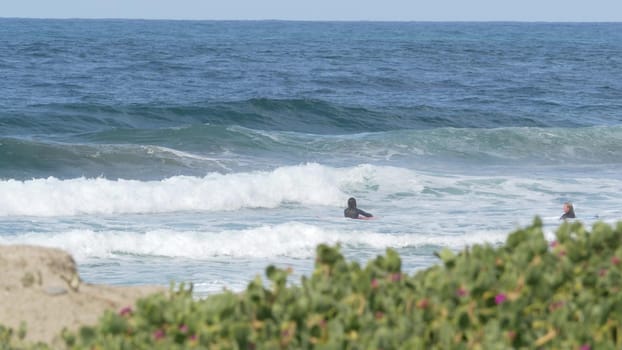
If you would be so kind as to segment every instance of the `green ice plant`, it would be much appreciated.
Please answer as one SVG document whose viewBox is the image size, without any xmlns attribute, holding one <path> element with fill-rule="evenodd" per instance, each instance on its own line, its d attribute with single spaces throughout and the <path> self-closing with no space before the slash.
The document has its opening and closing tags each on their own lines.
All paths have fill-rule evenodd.
<svg viewBox="0 0 622 350">
<path fill-rule="evenodd" d="M 392 249 L 363 265 L 345 260 L 338 247 L 318 245 L 314 272 L 293 284 L 288 283 L 289 270 L 271 266 L 266 269 L 267 284 L 258 276 L 241 293 L 225 292 L 199 300 L 192 298 L 192 286 L 173 286 L 168 294 L 156 294 L 139 301 L 136 307 L 105 313 L 97 325 L 63 333 L 67 346 L 74 349 L 438 349 L 621 349 L 622 343 L 622 222 L 613 227 L 601 222 L 595 224 L 590 232 L 579 222 L 564 223 L 557 229 L 555 241 L 548 242 L 543 235 L 541 222 L 537 217 L 531 226 L 510 233 L 504 245 L 475 245 L 457 253 L 447 249 L 437 253 L 441 263 L 411 275 L 402 272 L 400 256 Z"/>
<path fill-rule="evenodd" d="M 32 344 L 24 341 L 26 334 L 27 330 L 27 326 L 25 322 L 22 322 L 16 332 L 13 328 L 0 325 L 0 350 L 20 350 L 24 349 L 33 350 L 47 350 L 51 348 L 47 344 L 41 343 Z"/>
</svg>

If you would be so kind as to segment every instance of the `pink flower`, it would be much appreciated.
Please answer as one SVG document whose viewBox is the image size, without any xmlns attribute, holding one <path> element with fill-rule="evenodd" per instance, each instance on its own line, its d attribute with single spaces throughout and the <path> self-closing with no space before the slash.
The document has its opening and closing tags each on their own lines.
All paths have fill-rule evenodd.
<svg viewBox="0 0 622 350">
<path fill-rule="evenodd" d="M 188 326 L 184 324 L 182 324 L 181 326 L 180 324 L 179 331 L 182 333 L 187 333 L 188 331 Z"/>
<path fill-rule="evenodd" d="M 551 312 L 561 308 L 564 306 L 564 302 L 562 301 L 556 301 L 558 302 L 554 302 L 549 305 L 549 311 L 551 311 Z"/>
<path fill-rule="evenodd" d="M 373 278 L 375 279 L 372 279 L 371 283 L 371 287 L 374 289 L 379 287 L 379 283 L 377 279 Z"/>
<path fill-rule="evenodd" d="M 616 265 L 620 264 L 621 260 L 617 256 L 613 256 L 611 259 L 611 263 L 615 265 Z"/>
<path fill-rule="evenodd" d="M 153 334 L 154 339 L 158 340 L 163 338 L 165 337 L 165 333 L 163 329 L 157 329 Z"/>
<path fill-rule="evenodd" d="M 456 295 L 459 297 L 463 297 L 467 295 L 467 290 L 462 287 L 461 287 L 456 291 Z"/>
<path fill-rule="evenodd" d="M 554 240 L 554 242 L 553 240 L 550 244 L 550 247 L 554 248 L 555 247 L 558 245 L 558 242 Z"/>
<path fill-rule="evenodd" d="M 133 312 L 132 308 L 130 306 L 126 306 L 119 311 L 119 315 L 122 316 L 128 316 L 132 314 Z"/>
<path fill-rule="evenodd" d="M 583 344 L 580 348 L 580 350 L 591 350 L 591 346 L 588 344 Z"/>
<path fill-rule="evenodd" d="M 498 305 L 506 301 L 507 300 L 507 296 L 503 293 L 500 293 L 495 296 L 495 303 Z"/>
<path fill-rule="evenodd" d="M 195 334 L 193 334 L 189 337 L 191 341 L 196 341 L 197 339 L 197 335 Z"/>
<path fill-rule="evenodd" d="M 394 282 L 399 282 L 401 279 L 401 273 L 394 273 L 392 274 L 391 275 L 391 281 Z"/>
</svg>

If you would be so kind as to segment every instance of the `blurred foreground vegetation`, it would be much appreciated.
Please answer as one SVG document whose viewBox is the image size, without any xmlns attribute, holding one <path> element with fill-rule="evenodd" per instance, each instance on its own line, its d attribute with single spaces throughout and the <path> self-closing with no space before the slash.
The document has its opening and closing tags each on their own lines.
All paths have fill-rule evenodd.
<svg viewBox="0 0 622 350">
<path fill-rule="evenodd" d="M 318 246 L 314 272 L 297 283 L 286 283 L 290 271 L 271 266 L 266 269 L 269 287 L 257 276 L 242 293 L 225 292 L 199 300 L 193 299 L 191 287 L 179 286 L 166 295 L 157 294 L 141 300 L 136 307 L 105 313 L 95 327 L 83 327 L 77 334 L 65 331 L 62 336 L 68 348 L 83 349 L 398 349 L 622 349 L 622 221 L 613 227 L 604 223 L 596 223 L 590 232 L 578 222 L 564 223 L 558 228 L 554 242 L 548 242 L 543 235 L 541 222 L 537 217 L 531 226 L 511 233 L 503 246 L 475 245 L 457 254 L 447 249 L 437 253 L 442 263 L 410 275 L 402 273 L 400 256 L 392 248 L 363 267 L 355 262 L 347 262 L 336 247 Z M 23 332 L 0 327 L 0 349 L 30 348 L 22 343 Z"/>
</svg>

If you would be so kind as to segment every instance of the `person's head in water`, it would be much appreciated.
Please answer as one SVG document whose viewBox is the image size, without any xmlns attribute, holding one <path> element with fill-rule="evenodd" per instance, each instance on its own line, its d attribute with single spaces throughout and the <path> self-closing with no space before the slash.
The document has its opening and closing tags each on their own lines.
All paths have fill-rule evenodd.
<svg viewBox="0 0 622 350">
<path fill-rule="evenodd" d="M 354 197 L 350 197 L 348 200 L 348 208 L 356 208 L 357 206 L 356 199 Z"/>
<path fill-rule="evenodd" d="M 573 204 L 570 202 L 565 202 L 563 205 L 563 210 L 564 214 L 562 215 L 561 219 L 570 218 L 575 218 L 575 214 Z"/>
<path fill-rule="evenodd" d="M 347 202 L 348 206 L 344 211 L 344 216 L 349 218 L 356 219 L 363 217 L 369 218 L 373 216 L 373 215 L 362 210 L 358 208 L 357 207 L 356 199 L 354 197 L 350 197 Z"/>
</svg>

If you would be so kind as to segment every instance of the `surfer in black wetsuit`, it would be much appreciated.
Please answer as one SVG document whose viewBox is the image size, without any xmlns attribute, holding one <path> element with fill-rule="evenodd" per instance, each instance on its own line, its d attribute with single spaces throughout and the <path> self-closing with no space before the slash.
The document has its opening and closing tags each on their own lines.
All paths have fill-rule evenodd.
<svg viewBox="0 0 622 350">
<path fill-rule="evenodd" d="M 352 197 L 348 199 L 348 206 L 349 207 L 344 210 L 344 216 L 350 218 L 354 219 L 358 219 L 360 214 L 361 215 L 365 217 L 372 217 L 373 215 L 362 210 L 357 208 L 356 199 Z"/>
<path fill-rule="evenodd" d="M 560 218 L 560 220 L 572 218 L 575 218 L 575 214 L 574 209 L 572 203 L 568 202 L 565 202 L 563 206 L 563 209 L 564 213 Z"/>
</svg>

